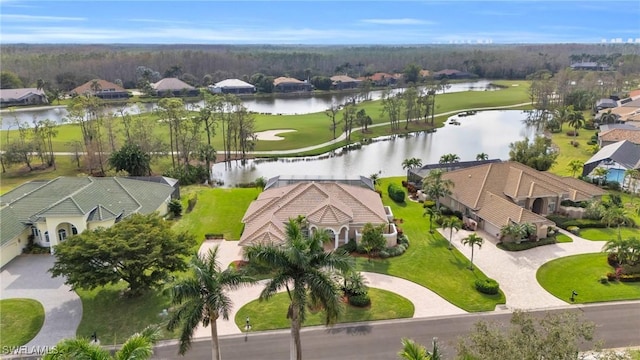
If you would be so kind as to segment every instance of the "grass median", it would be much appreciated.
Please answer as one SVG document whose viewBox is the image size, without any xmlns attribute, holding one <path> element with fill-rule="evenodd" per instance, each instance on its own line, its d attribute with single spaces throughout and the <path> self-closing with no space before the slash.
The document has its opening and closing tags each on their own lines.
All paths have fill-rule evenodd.
<svg viewBox="0 0 640 360">
<path fill-rule="evenodd" d="M 0 335 L 0 347 L 3 351 L 9 347 L 13 347 L 25 345 L 37 335 L 44 323 L 45 314 L 44 309 L 41 303 L 32 299 L 16 298 L 0 300 Z"/>
</svg>

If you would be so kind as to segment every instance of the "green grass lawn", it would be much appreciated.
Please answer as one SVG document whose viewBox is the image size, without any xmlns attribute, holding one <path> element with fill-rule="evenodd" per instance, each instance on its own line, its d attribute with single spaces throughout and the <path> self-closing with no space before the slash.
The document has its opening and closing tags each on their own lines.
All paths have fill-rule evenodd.
<svg viewBox="0 0 640 360">
<path fill-rule="evenodd" d="M 573 160 L 578 160 L 585 163 L 593 154 L 591 151 L 591 146 L 586 144 L 596 132 L 596 130 L 588 130 L 582 129 L 578 131 L 579 135 L 576 137 L 566 135 L 566 131 L 573 130 L 565 124 L 563 128 L 565 130 L 561 133 L 552 133 L 552 141 L 559 151 L 559 155 L 555 163 L 548 171 L 561 176 L 577 176 L 581 175 L 581 172 L 574 174 L 568 169 L 568 164 Z M 579 142 L 579 147 L 574 147 L 569 143 L 574 139 Z"/>
<path fill-rule="evenodd" d="M 537 272 L 537 279 L 543 288 L 558 298 L 568 302 L 573 289 L 579 294 L 574 300 L 578 303 L 590 303 L 595 302 L 640 299 L 640 283 L 634 283 L 614 281 L 603 284 L 599 282 L 600 278 L 608 273 L 613 272 L 613 268 L 607 263 L 607 253 L 593 253 L 563 257 L 544 264 Z"/>
<path fill-rule="evenodd" d="M 376 259 L 370 262 L 365 258 L 357 258 L 357 266 L 358 270 L 392 275 L 412 281 L 428 288 L 458 307 L 470 312 L 494 310 L 497 304 L 502 304 L 506 302 L 504 294 L 494 295 L 482 294 L 475 289 L 474 284 L 475 279 L 485 279 L 486 275 L 476 268 L 472 271 L 468 269 L 470 261 L 456 249 L 448 250 L 448 241 L 437 232 L 429 233 L 428 217 L 422 217 L 423 211 L 422 204 L 414 202 L 409 202 L 398 204 L 389 199 L 386 189 L 390 182 L 395 182 L 399 184 L 405 177 L 383 178 L 378 186 L 383 192 L 383 203 L 390 206 L 395 217 L 405 220 L 401 226 L 409 238 L 410 246 L 402 256 L 385 259 Z"/>
<path fill-rule="evenodd" d="M 609 228 L 587 228 L 579 230 L 579 236 L 585 239 L 595 241 L 607 241 L 617 239 L 618 235 L 618 229 L 614 227 Z M 623 239 L 633 237 L 640 238 L 640 229 L 636 228 L 631 228 L 625 227 L 620 229 L 620 233 Z"/>
<path fill-rule="evenodd" d="M 21 346 L 27 343 L 37 335 L 43 325 L 45 316 L 44 309 L 41 303 L 32 299 L 24 299 L 17 298 L 13 299 L 6 299 L 0 300 L 0 347 L 5 352 L 5 347 L 16 346 Z"/>
<path fill-rule="evenodd" d="M 183 205 L 183 215 L 172 228 L 179 231 L 188 231 L 196 236 L 196 240 L 200 243 L 204 240 L 204 235 L 208 233 L 217 234 L 224 234 L 225 240 L 239 240 L 243 227 L 241 220 L 250 203 L 257 197 L 261 190 L 256 188 L 212 188 L 201 186 L 189 186 L 181 189 L 181 194 Z M 191 213 L 186 213 L 188 198 L 197 195 L 197 204 Z"/>
<path fill-rule="evenodd" d="M 623 206 L 626 211 L 627 215 L 635 221 L 636 225 L 640 226 L 640 214 L 636 212 L 637 207 L 640 206 L 640 195 L 636 195 L 632 196 L 630 194 L 618 191 L 609 191 L 610 194 L 616 194 L 620 196 L 622 201 Z M 609 195 L 603 196 L 603 200 L 606 201 L 609 199 Z"/>
<path fill-rule="evenodd" d="M 344 311 L 338 319 L 338 323 L 345 323 L 404 318 L 411 318 L 414 313 L 414 306 L 408 299 L 388 291 L 374 288 L 369 288 L 369 294 L 372 305 L 368 308 L 361 308 L 345 305 Z M 289 300 L 286 293 L 278 293 L 268 301 L 254 300 L 239 309 L 235 317 L 235 323 L 240 329 L 244 329 L 246 318 L 249 316 L 253 331 L 257 331 L 290 328 L 290 323 L 286 316 Z M 308 313 L 304 326 L 323 325 L 322 312 Z"/>
<path fill-rule="evenodd" d="M 77 331 L 77 336 L 89 338 L 95 330 L 102 345 L 122 344 L 128 337 L 150 325 L 161 324 L 165 321 L 160 315 L 163 309 L 169 309 L 170 298 L 157 291 L 151 291 L 139 297 L 134 298 L 122 297 L 122 293 L 127 287 L 126 283 L 122 282 L 116 285 L 111 285 L 90 290 L 78 290 L 77 292 L 81 299 L 83 308 L 83 316 Z M 175 337 L 162 326 L 161 339 L 167 339 Z"/>
<path fill-rule="evenodd" d="M 564 243 L 573 242 L 572 238 L 564 234 L 557 234 L 556 237 L 556 242 L 559 243 Z"/>
</svg>

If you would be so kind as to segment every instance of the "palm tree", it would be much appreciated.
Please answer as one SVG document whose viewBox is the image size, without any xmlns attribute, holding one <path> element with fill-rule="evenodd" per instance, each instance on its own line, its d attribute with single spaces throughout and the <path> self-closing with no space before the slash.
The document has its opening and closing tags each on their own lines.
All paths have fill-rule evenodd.
<svg viewBox="0 0 640 360">
<path fill-rule="evenodd" d="M 562 131 L 563 124 L 568 121 L 570 117 L 569 114 L 571 114 L 574 110 L 572 105 L 567 106 L 561 107 L 555 110 L 553 116 L 554 120 L 559 124 L 559 130 Z"/>
<path fill-rule="evenodd" d="M 422 163 L 421 159 L 415 158 L 408 158 L 403 160 L 402 164 L 402 168 L 405 170 L 410 170 L 410 169 L 422 167 Z"/>
<path fill-rule="evenodd" d="M 452 194 L 451 188 L 454 188 L 454 183 L 449 179 L 442 179 L 443 172 L 440 170 L 434 170 L 429 172 L 427 176 L 423 179 L 422 188 L 425 193 L 433 200 L 436 202 L 436 207 L 439 212 L 440 210 L 440 197 L 448 196 Z"/>
<path fill-rule="evenodd" d="M 442 227 L 445 229 L 449 228 L 450 232 L 448 249 L 451 250 L 452 248 L 452 237 L 453 231 L 455 228 L 456 232 L 462 228 L 462 222 L 458 217 L 454 216 L 452 216 L 445 218 L 442 222 Z"/>
<path fill-rule="evenodd" d="M 616 225 L 618 228 L 618 235 L 621 236 L 620 226 L 630 226 L 634 225 L 634 221 L 627 214 L 625 209 L 619 207 L 611 206 L 607 209 L 606 209 L 602 217 L 602 221 L 606 223 L 609 228 L 612 225 Z"/>
<path fill-rule="evenodd" d="M 601 115 L 600 119 L 600 123 L 607 124 L 611 123 L 615 123 L 618 119 L 617 115 L 611 112 L 613 111 L 609 110 L 607 112 Z"/>
<path fill-rule="evenodd" d="M 636 185 L 639 178 L 640 180 L 640 169 L 627 169 L 624 174 L 625 174 L 625 181 L 628 185 L 627 184 L 627 188 L 631 193 L 632 198 L 636 192 Z"/>
<path fill-rule="evenodd" d="M 183 356 L 191 346 L 194 331 L 200 322 L 205 326 L 210 326 L 212 345 L 212 359 L 220 360 L 220 350 L 217 331 L 217 319 L 221 316 L 227 321 L 232 305 L 231 299 L 227 296 L 226 291 L 236 289 L 243 285 L 254 282 L 251 278 L 233 269 L 222 270 L 217 260 L 218 247 L 211 249 L 204 255 L 195 254 L 190 263 L 191 273 L 189 277 L 179 280 L 170 287 L 172 305 L 179 306 L 172 314 L 167 327 L 171 331 L 180 327 L 179 352 Z"/>
<path fill-rule="evenodd" d="M 402 338 L 402 342 L 403 348 L 398 354 L 401 359 L 410 360 L 441 360 L 440 351 L 437 343 L 437 339 L 433 338 L 433 349 L 430 353 L 423 345 L 416 343 L 413 339 Z"/>
<path fill-rule="evenodd" d="M 608 169 L 600 167 L 598 167 L 593 171 L 594 177 L 595 175 L 598 179 L 599 184 L 602 185 L 605 183 L 607 174 L 608 176 L 609 171 Z"/>
<path fill-rule="evenodd" d="M 440 219 L 441 215 L 440 211 L 436 208 L 429 206 L 430 207 L 426 207 L 423 216 L 429 216 L 430 232 L 431 233 L 433 233 L 433 222 L 436 221 L 436 222 Z"/>
<path fill-rule="evenodd" d="M 307 305 L 312 298 L 324 307 L 325 324 L 331 324 L 336 320 L 341 308 L 340 298 L 341 294 L 339 287 L 330 275 L 332 271 L 349 272 L 353 266 L 350 258 L 343 252 L 325 252 L 323 248 L 323 240 L 328 239 L 325 231 L 315 231 L 310 237 L 304 236 L 295 221 L 290 219 L 286 226 L 286 239 L 283 245 L 265 244 L 256 244 L 245 248 L 245 255 L 251 263 L 259 264 L 273 269 L 274 273 L 273 277 L 268 281 L 260 295 L 260 300 L 268 300 L 281 289 L 286 289 L 290 302 L 287 313 L 287 317 L 291 324 L 291 359 L 302 360 L 302 353 L 300 333 L 301 327 L 306 318 Z"/>
<path fill-rule="evenodd" d="M 578 160 L 573 160 L 569 162 L 568 166 L 568 170 L 572 171 L 572 177 L 575 177 L 576 172 L 577 172 L 583 169 L 584 164 L 582 161 Z"/>
<path fill-rule="evenodd" d="M 461 241 L 463 245 L 467 245 L 471 247 L 471 260 L 470 269 L 473 270 L 474 246 L 475 247 L 476 246 L 480 249 L 484 241 L 484 239 L 479 236 L 475 233 L 471 233 L 466 237 L 461 240 Z"/>
<path fill-rule="evenodd" d="M 102 90 L 101 85 L 98 79 L 95 79 L 91 81 L 90 88 L 94 94 L 99 92 Z"/>
<path fill-rule="evenodd" d="M 477 161 L 488 160 L 489 158 L 488 154 L 482 152 L 476 155 L 476 159 Z"/>
<path fill-rule="evenodd" d="M 132 335 L 112 357 L 110 350 L 106 349 L 86 338 L 65 339 L 57 343 L 55 347 L 55 351 L 48 352 L 42 359 L 46 360 L 88 359 L 97 360 L 107 360 L 111 359 L 120 360 L 137 360 L 150 359 L 153 354 L 153 345 L 159 340 L 159 328 L 151 326 L 146 328 L 141 332 Z"/>
<path fill-rule="evenodd" d="M 439 162 L 440 164 L 455 163 L 459 162 L 460 158 L 457 154 L 450 153 L 441 156 Z"/>
<path fill-rule="evenodd" d="M 578 129 L 579 129 L 584 126 L 585 122 L 585 120 L 582 112 L 580 111 L 574 111 L 569 114 L 568 120 L 568 124 L 575 129 L 574 134 L 574 141 L 578 134 Z"/>
<path fill-rule="evenodd" d="M 502 237 L 507 237 L 511 239 L 516 242 L 519 242 L 525 235 L 525 229 L 518 224 L 514 223 L 509 223 L 509 224 L 502 226 L 500 230 L 500 235 L 504 236 Z"/>
<path fill-rule="evenodd" d="M 379 177 L 379 173 L 374 173 L 369 176 L 369 177 L 373 183 L 374 187 L 378 184 Z"/>
</svg>

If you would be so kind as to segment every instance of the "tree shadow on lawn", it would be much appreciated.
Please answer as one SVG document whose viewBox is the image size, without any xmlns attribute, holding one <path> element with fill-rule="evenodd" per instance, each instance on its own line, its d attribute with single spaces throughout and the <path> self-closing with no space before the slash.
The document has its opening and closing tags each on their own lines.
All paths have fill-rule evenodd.
<svg viewBox="0 0 640 360">
<path fill-rule="evenodd" d="M 361 267 L 361 271 L 388 274 L 388 270 L 390 265 L 389 259 L 374 258 L 369 259 L 365 257 L 360 257 L 362 260 L 359 261 Z"/>
<path fill-rule="evenodd" d="M 355 336 L 360 335 L 360 336 L 369 334 L 372 330 L 372 326 L 368 325 L 355 325 L 349 326 L 331 327 L 327 329 L 327 333 L 334 335 L 343 333 L 349 335 L 353 335 Z"/>
</svg>

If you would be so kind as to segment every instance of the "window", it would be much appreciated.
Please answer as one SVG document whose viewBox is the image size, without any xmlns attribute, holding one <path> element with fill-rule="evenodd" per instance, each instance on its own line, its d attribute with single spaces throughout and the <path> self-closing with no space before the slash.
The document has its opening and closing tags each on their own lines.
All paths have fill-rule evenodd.
<svg viewBox="0 0 640 360">
<path fill-rule="evenodd" d="M 36 226 L 32 226 L 31 228 L 32 234 L 35 238 L 38 238 L 40 236 L 40 232 Z"/>
<path fill-rule="evenodd" d="M 72 235 L 77 235 L 78 233 L 78 231 L 76 227 L 72 225 L 71 228 Z"/>
<path fill-rule="evenodd" d="M 49 243 L 50 241 L 49 234 L 47 230 L 44 234 L 45 238 L 45 242 Z"/>
<path fill-rule="evenodd" d="M 67 235 L 67 231 L 65 229 L 61 229 L 59 230 L 58 231 L 58 237 L 59 241 L 62 241 L 66 239 Z"/>
</svg>

